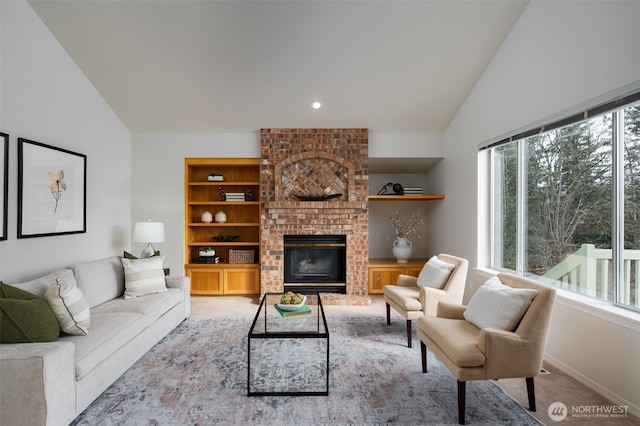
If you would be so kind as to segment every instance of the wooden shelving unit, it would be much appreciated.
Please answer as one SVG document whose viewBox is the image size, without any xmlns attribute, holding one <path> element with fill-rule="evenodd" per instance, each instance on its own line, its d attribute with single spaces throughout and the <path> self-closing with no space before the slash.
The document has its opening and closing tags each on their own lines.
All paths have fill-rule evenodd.
<svg viewBox="0 0 640 426">
<path fill-rule="evenodd" d="M 260 288 L 260 172 L 260 159 L 254 158 L 185 158 L 185 274 L 191 278 L 191 294 L 208 295 L 241 294 L 260 294 Z M 229 263 L 230 249 L 244 250 L 254 250 L 253 263 Z M 220 263 L 214 264 L 196 262 L 202 247 L 212 247 L 220 258 Z M 241 193 L 252 192 L 251 201 L 225 201 L 220 192 L 220 188 L 229 193 Z M 214 217 L 218 211 L 224 211 L 228 220 L 223 223 L 204 223 L 201 218 L 204 211 L 209 211 Z M 213 172 L 222 174 L 224 181 L 208 181 L 208 175 Z M 215 237 L 228 237 L 237 236 L 233 241 L 218 241 Z"/>
<path fill-rule="evenodd" d="M 368 198 L 369 201 L 421 201 L 436 200 L 440 200 L 445 198 L 444 194 L 433 194 L 431 195 L 369 195 Z"/>
</svg>

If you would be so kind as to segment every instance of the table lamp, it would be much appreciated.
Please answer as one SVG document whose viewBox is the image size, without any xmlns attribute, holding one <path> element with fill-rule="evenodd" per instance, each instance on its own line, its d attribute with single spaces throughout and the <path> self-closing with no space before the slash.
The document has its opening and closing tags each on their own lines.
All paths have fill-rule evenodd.
<svg viewBox="0 0 640 426">
<path fill-rule="evenodd" d="M 152 243 L 159 243 L 165 241 L 164 226 L 163 222 L 155 222 L 150 221 L 146 222 L 139 222 L 135 224 L 134 237 L 134 242 L 143 243 L 148 243 L 144 250 L 143 250 L 139 258 L 147 258 L 153 256 L 155 250 L 152 245 Z"/>
</svg>

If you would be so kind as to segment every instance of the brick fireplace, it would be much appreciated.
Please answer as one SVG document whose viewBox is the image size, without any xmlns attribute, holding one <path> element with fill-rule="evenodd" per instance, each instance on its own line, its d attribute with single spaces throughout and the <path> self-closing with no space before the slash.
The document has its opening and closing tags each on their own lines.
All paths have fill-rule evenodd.
<svg viewBox="0 0 640 426">
<path fill-rule="evenodd" d="M 318 234 L 346 236 L 346 294 L 322 293 L 323 304 L 365 305 L 371 302 L 368 293 L 368 129 L 261 129 L 261 194 L 262 204 L 261 279 L 261 293 L 282 292 L 284 288 L 284 235 L 313 235 Z M 301 201 L 298 196 L 308 197 L 322 201 Z"/>
</svg>

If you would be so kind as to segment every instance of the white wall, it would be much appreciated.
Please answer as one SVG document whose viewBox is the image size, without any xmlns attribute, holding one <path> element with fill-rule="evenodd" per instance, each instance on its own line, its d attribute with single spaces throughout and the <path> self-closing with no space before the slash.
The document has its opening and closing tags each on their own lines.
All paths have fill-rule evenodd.
<svg viewBox="0 0 640 426">
<path fill-rule="evenodd" d="M 477 241 L 478 223 L 484 223 L 484 214 L 478 215 L 477 164 L 477 144 L 582 103 L 640 79 L 640 2 L 556 2 L 532 1 L 527 7 L 455 118 L 445 134 L 445 159 L 438 163 L 429 177 L 447 197 L 443 202 L 433 206 L 429 234 L 434 243 L 445 250 L 469 258 L 471 265 L 477 265 L 478 258 L 487 258 L 483 244 Z M 608 395 L 640 412 L 640 370 L 637 363 L 640 328 L 636 320 L 633 327 L 623 327 L 609 315 L 603 314 L 612 321 L 603 321 L 601 316 L 578 309 L 576 304 L 560 300 L 557 304 L 547 349 L 547 359 L 561 365 L 575 377 L 591 386 L 597 382 Z"/>
<path fill-rule="evenodd" d="M 260 158 L 260 135 L 257 130 L 255 133 L 182 134 L 157 134 L 141 133 L 132 135 L 132 159 L 133 163 L 132 178 L 132 223 L 150 219 L 165 223 L 165 243 L 153 244 L 165 257 L 165 267 L 170 268 L 173 275 L 184 275 L 184 159 L 191 157 L 228 158 L 233 157 Z M 145 244 L 133 243 L 133 253 L 137 255 L 144 249 Z"/>
<path fill-rule="evenodd" d="M 1 27 L 1 87 L 0 129 L 10 135 L 8 240 L 0 242 L 0 280 L 11 283 L 34 278 L 74 262 L 121 254 L 129 245 L 130 225 L 130 134 L 26 2 L 19 1 L 0 1 Z M 18 136 L 87 155 L 87 233 L 23 239 L 17 239 L 17 187 L 18 183 L 17 142 Z"/>
<path fill-rule="evenodd" d="M 440 158 L 444 155 L 443 135 L 440 133 L 392 133 L 380 132 L 374 133 L 370 132 L 369 137 L 369 158 L 382 158 L 386 159 L 403 158 Z"/>
</svg>

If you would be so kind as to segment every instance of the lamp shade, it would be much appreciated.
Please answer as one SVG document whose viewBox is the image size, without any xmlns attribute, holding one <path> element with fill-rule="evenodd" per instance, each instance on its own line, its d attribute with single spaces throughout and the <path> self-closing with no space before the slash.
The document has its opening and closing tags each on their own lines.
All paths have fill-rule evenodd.
<svg viewBox="0 0 640 426">
<path fill-rule="evenodd" d="M 159 243 L 165 241 L 164 224 L 161 222 L 150 222 L 140 222 L 136 223 L 134 233 L 134 242 L 147 243 Z"/>
</svg>

